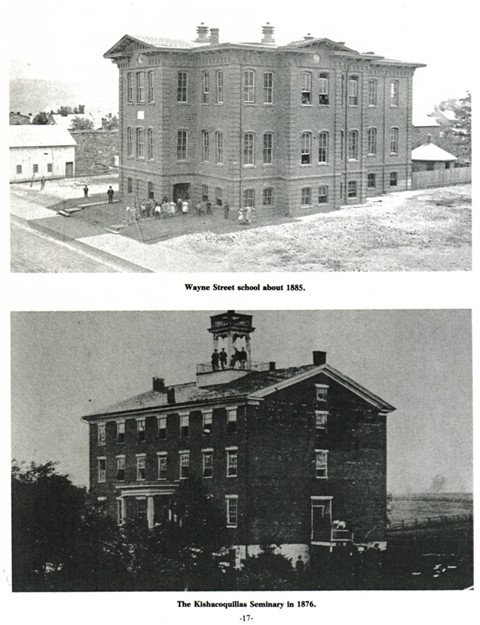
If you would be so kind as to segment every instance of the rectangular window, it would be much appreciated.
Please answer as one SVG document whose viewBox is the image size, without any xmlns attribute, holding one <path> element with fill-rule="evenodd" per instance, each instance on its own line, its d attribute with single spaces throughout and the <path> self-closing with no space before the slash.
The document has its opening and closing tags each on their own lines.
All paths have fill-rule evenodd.
<svg viewBox="0 0 480 625">
<path fill-rule="evenodd" d="M 223 71 L 219 70 L 216 73 L 216 103 L 220 104 L 224 102 L 224 78 Z"/>
<path fill-rule="evenodd" d="M 129 194 L 133 193 L 133 180 L 131 177 L 127 177 L 127 193 Z"/>
<path fill-rule="evenodd" d="M 137 128 L 136 131 L 136 157 L 139 158 L 143 158 L 144 156 L 144 129 L 142 128 Z"/>
<path fill-rule="evenodd" d="M 33 172 L 34 174 L 38 173 L 39 169 L 39 168 L 38 164 L 33 164 Z"/>
<path fill-rule="evenodd" d="M 350 76 L 348 84 L 348 104 L 351 106 L 358 106 L 359 100 L 359 76 Z"/>
<path fill-rule="evenodd" d="M 17 174 L 21 174 L 22 172 L 22 165 L 17 165 L 16 168 L 16 172 Z"/>
<path fill-rule="evenodd" d="M 186 479 L 189 477 L 190 467 L 190 454 L 189 450 L 184 452 L 179 452 L 180 474 L 180 479 Z"/>
<path fill-rule="evenodd" d="M 244 148 L 243 152 L 244 158 L 244 165 L 254 165 L 254 133 L 244 133 Z"/>
<path fill-rule="evenodd" d="M 319 187 L 319 193 L 318 200 L 319 204 L 328 203 L 328 186 L 323 185 Z"/>
<path fill-rule="evenodd" d="M 209 197 L 209 189 L 208 185 L 204 185 L 204 183 L 201 187 L 201 193 L 202 201 L 208 201 Z"/>
<path fill-rule="evenodd" d="M 146 423 L 145 419 L 140 419 L 136 421 L 137 429 L 137 441 L 140 442 L 145 442 Z"/>
<path fill-rule="evenodd" d="M 263 206 L 273 206 L 273 188 L 271 187 L 267 187 L 263 189 Z"/>
<path fill-rule="evenodd" d="M 178 72 L 177 79 L 177 102 L 187 102 L 188 77 L 187 72 L 180 71 L 182 72 Z"/>
<path fill-rule="evenodd" d="M 312 105 L 312 76 L 310 72 L 302 72 L 302 80 L 301 101 L 302 105 Z"/>
<path fill-rule="evenodd" d="M 304 206 L 311 206 L 312 204 L 312 195 L 310 186 L 305 188 L 302 188 L 301 193 L 301 205 Z"/>
<path fill-rule="evenodd" d="M 340 106 L 344 106 L 345 102 L 345 76 L 344 74 L 340 74 L 339 80 L 340 84 Z"/>
<path fill-rule="evenodd" d="M 127 156 L 132 157 L 133 155 L 133 131 L 131 127 L 127 127 Z"/>
<path fill-rule="evenodd" d="M 144 72 L 138 72 L 136 77 L 137 79 L 137 101 L 140 102 L 144 102 L 145 100 L 145 81 L 144 83 L 145 76 Z"/>
<path fill-rule="evenodd" d="M 165 416 L 159 416 L 161 417 L 157 417 L 158 433 L 159 440 L 160 439 L 166 439 L 167 437 L 167 417 Z"/>
<path fill-rule="evenodd" d="M 98 458 L 97 461 L 98 472 L 97 474 L 99 483 L 105 483 L 106 481 L 106 458 Z"/>
<path fill-rule="evenodd" d="M 317 411 L 319 410 L 315 411 L 315 423 L 316 431 L 319 432 L 326 432 L 327 428 L 328 412 L 324 411 Z"/>
<path fill-rule="evenodd" d="M 236 448 L 234 449 L 227 449 L 227 477 L 237 477 L 238 463 L 238 452 Z"/>
<path fill-rule="evenodd" d="M 348 197 L 351 198 L 356 198 L 357 196 L 357 181 L 349 181 L 348 184 Z"/>
<path fill-rule="evenodd" d="M 202 450 L 202 478 L 213 478 L 213 450 Z"/>
<path fill-rule="evenodd" d="M 315 477 L 318 479 L 326 479 L 328 476 L 328 451 L 324 450 L 315 450 Z"/>
<path fill-rule="evenodd" d="M 145 497 L 137 497 L 136 502 L 135 519 L 141 521 L 146 519 L 147 513 L 147 498 Z"/>
<path fill-rule="evenodd" d="M 48 163 L 47 166 L 47 172 L 50 173 L 52 172 L 53 168 L 53 167 L 52 163 Z"/>
<path fill-rule="evenodd" d="M 371 106 L 377 106 L 377 80 L 373 79 L 372 79 L 368 81 L 368 105 Z"/>
<path fill-rule="evenodd" d="M 137 481 L 144 481 L 146 478 L 146 456 L 144 455 L 140 455 L 142 456 L 137 456 Z"/>
<path fill-rule="evenodd" d="M 188 437 L 189 433 L 189 414 L 181 414 L 180 417 L 180 436 L 183 437 Z"/>
<path fill-rule="evenodd" d="M 209 161 L 209 132 L 204 130 L 202 132 L 202 151 L 203 161 Z"/>
<path fill-rule="evenodd" d="M 215 134 L 216 157 L 216 163 L 218 164 L 222 164 L 223 162 L 223 133 L 219 131 L 218 130 Z"/>
<path fill-rule="evenodd" d="M 319 132 L 319 158 L 318 156 L 319 163 L 328 163 L 329 157 L 329 133 L 325 131 Z"/>
<path fill-rule="evenodd" d="M 397 172 L 390 172 L 390 186 L 397 186 L 398 182 L 398 176 Z"/>
<path fill-rule="evenodd" d="M 273 164 L 273 133 L 264 133 L 263 138 L 263 164 Z"/>
<path fill-rule="evenodd" d="M 127 73 L 127 101 L 129 102 L 133 102 L 133 74 L 131 73 Z"/>
<path fill-rule="evenodd" d="M 154 189 L 154 183 L 150 181 L 147 184 L 147 194 L 149 199 L 154 199 L 155 194 Z"/>
<path fill-rule="evenodd" d="M 141 197 L 142 180 L 136 179 L 136 192 L 135 190 L 136 196 L 137 198 Z"/>
<path fill-rule="evenodd" d="M 177 134 L 177 161 L 183 161 L 187 160 L 187 145 L 188 135 L 186 130 L 180 130 Z"/>
<path fill-rule="evenodd" d="M 119 481 L 124 481 L 125 479 L 125 456 L 117 456 L 117 469 L 116 480 Z"/>
<path fill-rule="evenodd" d="M 303 165 L 312 163 L 311 162 L 312 140 L 312 136 L 310 132 L 304 132 L 301 136 L 301 164 Z"/>
<path fill-rule="evenodd" d="M 213 415 L 212 411 L 206 411 L 202 413 L 203 423 L 203 433 L 209 435 L 212 433 L 213 425 Z"/>
<path fill-rule="evenodd" d="M 203 72 L 202 73 L 202 103 L 209 103 L 210 89 L 209 71 L 205 71 Z"/>
<path fill-rule="evenodd" d="M 358 138 L 358 130 L 351 130 L 348 135 L 348 156 L 349 160 L 358 160 L 359 149 Z"/>
<path fill-rule="evenodd" d="M 121 444 L 125 442 L 125 423 L 124 421 L 120 421 L 116 423 L 117 443 Z"/>
<path fill-rule="evenodd" d="M 255 103 L 255 72 L 252 70 L 246 70 L 244 73 L 244 87 L 243 91 L 244 95 L 244 103 Z"/>
<path fill-rule="evenodd" d="M 104 423 L 98 423 L 97 428 L 97 433 L 98 445 L 103 447 L 106 443 L 106 424 Z"/>
<path fill-rule="evenodd" d="M 372 173 L 369 173 L 367 176 L 367 186 L 369 189 L 373 189 L 376 188 L 376 174 Z"/>
<path fill-rule="evenodd" d="M 255 190 L 253 189 L 246 189 L 243 195 L 244 207 L 251 207 L 251 208 L 255 207 Z"/>
<path fill-rule="evenodd" d="M 154 139 L 153 128 L 148 128 L 147 131 L 147 155 L 148 159 L 152 160 L 154 157 Z"/>
<path fill-rule="evenodd" d="M 343 161 L 344 159 L 345 143 L 345 134 L 343 130 L 340 131 L 340 136 L 339 140 L 340 144 L 340 161 Z"/>
<path fill-rule="evenodd" d="M 222 206 L 223 204 L 223 192 L 222 188 L 217 187 L 215 190 L 215 194 L 216 204 L 218 206 Z"/>
<path fill-rule="evenodd" d="M 399 81 L 397 80 L 392 80 L 390 84 L 390 102 L 392 107 L 398 107 L 399 105 Z"/>
<path fill-rule="evenodd" d="M 228 409 L 227 407 L 227 432 L 232 433 L 236 432 L 237 430 L 237 409 L 235 408 Z M 248 203 L 247 206 L 249 205 Z"/>
<path fill-rule="evenodd" d="M 147 75 L 148 77 L 148 102 L 153 104 L 154 100 L 154 73 L 153 71 L 149 71 Z"/>
<path fill-rule="evenodd" d="M 166 480 L 167 478 L 167 457 L 168 459 L 167 453 L 162 453 L 157 455 L 157 459 L 158 479 L 161 480 Z"/>
<path fill-rule="evenodd" d="M 367 146 L 368 155 L 376 155 L 377 151 L 377 129 L 375 128 L 369 128 L 367 134 L 367 138 L 368 148 Z"/>
<path fill-rule="evenodd" d="M 238 495 L 226 495 L 226 519 L 227 527 L 236 528 L 238 525 Z"/>
<path fill-rule="evenodd" d="M 315 385 L 316 389 L 316 401 L 324 402 L 327 401 L 328 395 L 328 385 L 322 384 L 317 384 Z"/>
<path fill-rule="evenodd" d="M 392 127 L 390 133 L 390 155 L 398 155 L 398 150 L 399 144 L 398 146 L 399 138 L 399 129 L 395 127 Z"/>
<path fill-rule="evenodd" d="M 264 72 L 264 104 L 273 104 L 273 72 Z"/>
<path fill-rule="evenodd" d="M 329 105 L 329 74 L 326 72 L 321 72 L 319 75 L 319 105 Z"/>
</svg>

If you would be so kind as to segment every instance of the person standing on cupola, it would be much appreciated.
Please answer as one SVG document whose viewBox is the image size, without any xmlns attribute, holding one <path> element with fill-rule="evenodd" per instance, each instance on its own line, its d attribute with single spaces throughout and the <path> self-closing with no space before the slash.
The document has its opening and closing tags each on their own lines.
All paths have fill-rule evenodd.
<svg viewBox="0 0 480 625">
<path fill-rule="evenodd" d="M 219 361 L 219 357 L 218 350 L 216 349 L 214 349 L 214 353 L 213 351 L 211 358 L 212 368 L 213 371 L 218 370 Z"/>
</svg>

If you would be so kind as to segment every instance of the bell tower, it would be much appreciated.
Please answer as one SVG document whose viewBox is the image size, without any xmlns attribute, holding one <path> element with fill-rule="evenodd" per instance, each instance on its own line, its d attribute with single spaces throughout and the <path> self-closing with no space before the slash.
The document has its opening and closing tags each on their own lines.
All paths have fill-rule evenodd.
<svg viewBox="0 0 480 625">
<path fill-rule="evenodd" d="M 211 316 L 208 331 L 212 336 L 212 362 L 197 365 L 197 386 L 205 386 L 227 383 L 245 375 L 256 368 L 251 359 L 251 335 L 255 329 L 252 324 L 252 316 L 230 310 L 220 314 Z M 218 358 L 213 355 L 218 354 Z"/>
</svg>

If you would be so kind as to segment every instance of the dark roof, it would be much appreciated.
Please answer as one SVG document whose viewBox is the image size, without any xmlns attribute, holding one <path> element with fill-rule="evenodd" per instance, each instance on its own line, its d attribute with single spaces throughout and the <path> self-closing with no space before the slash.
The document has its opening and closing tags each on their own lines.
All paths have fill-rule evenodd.
<svg viewBox="0 0 480 625">
<path fill-rule="evenodd" d="M 310 373 L 315 374 L 323 372 L 330 377 L 384 410 L 390 411 L 395 409 L 386 402 L 349 378 L 328 365 L 319 366 L 311 364 L 307 365 L 260 372 L 251 372 L 236 380 L 226 383 L 200 388 L 194 382 L 179 384 L 169 387 L 175 389 L 175 404 L 169 404 L 167 400 L 167 392 L 161 392 L 150 390 L 92 413 L 84 417 L 87 421 L 100 416 L 115 415 L 149 409 L 154 410 L 169 407 L 173 410 L 178 410 L 181 406 L 195 403 L 210 403 L 218 401 L 250 396 L 256 393 L 261 397 L 275 390 L 276 384 L 285 388 L 285 383 L 291 380 L 294 384 L 298 378 L 302 379 Z"/>
</svg>

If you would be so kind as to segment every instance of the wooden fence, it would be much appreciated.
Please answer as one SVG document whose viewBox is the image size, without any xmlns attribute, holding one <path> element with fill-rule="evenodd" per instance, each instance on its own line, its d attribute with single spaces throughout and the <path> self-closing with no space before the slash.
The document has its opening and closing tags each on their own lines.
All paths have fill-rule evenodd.
<svg viewBox="0 0 480 625">
<path fill-rule="evenodd" d="M 471 182 L 472 176 L 472 167 L 462 167 L 460 168 L 444 169 L 440 170 L 412 172 L 412 188 L 416 189 L 465 183 Z"/>
</svg>

